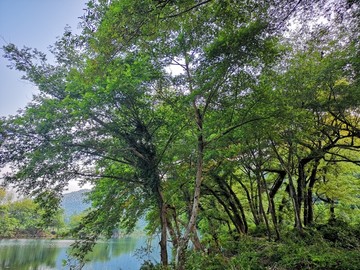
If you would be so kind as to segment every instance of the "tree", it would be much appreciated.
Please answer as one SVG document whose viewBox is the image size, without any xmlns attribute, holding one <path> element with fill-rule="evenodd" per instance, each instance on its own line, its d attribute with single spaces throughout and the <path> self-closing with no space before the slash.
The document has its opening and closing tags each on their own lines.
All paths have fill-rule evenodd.
<svg viewBox="0 0 360 270">
<path fill-rule="evenodd" d="M 201 1 L 90 1 L 83 17 L 81 35 L 75 37 L 68 28 L 52 49 L 57 63 L 49 65 L 43 53 L 27 48 L 19 49 L 11 44 L 4 47 L 5 55 L 16 69 L 26 72 L 25 78 L 38 85 L 40 92 L 28 106 L 16 116 L 2 120 L 1 166 L 12 165 L 12 171 L 6 175 L 6 181 L 27 193 L 38 197 L 39 202 L 50 209 L 59 204 L 60 195 L 71 179 L 92 183 L 94 187 L 89 197 L 93 207 L 74 230 L 81 240 L 75 244 L 75 254 L 83 258 L 101 235 L 110 236 L 119 225 L 130 232 L 139 217 L 148 214 L 152 227 L 160 230 L 161 263 L 168 266 L 167 239 L 169 235 L 175 249 L 175 262 L 178 269 L 186 268 L 186 252 L 191 240 L 196 251 L 204 248 L 197 230 L 215 224 L 213 242 L 220 248 L 218 232 L 228 231 L 234 240 L 249 232 L 251 215 L 257 227 L 265 226 L 268 237 L 280 238 L 280 217 L 288 200 L 292 203 L 292 213 L 296 228 L 300 231 L 313 222 L 313 190 L 320 184 L 324 162 L 340 163 L 349 162 L 356 164 L 357 142 L 359 134 L 358 107 L 359 102 L 358 85 L 357 44 L 352 36 L 342 37 L 336 27 L 315 34 L 303 32 L 308 41 L 296 47 L 285 42 L 282 25 L 299 12 L 306 15 L 307 1 Z M 279 5 L 282 15 L 273 8 Z M 334 36 L 341 38 L 339 43 L 334 42 Z"/>
</svg>

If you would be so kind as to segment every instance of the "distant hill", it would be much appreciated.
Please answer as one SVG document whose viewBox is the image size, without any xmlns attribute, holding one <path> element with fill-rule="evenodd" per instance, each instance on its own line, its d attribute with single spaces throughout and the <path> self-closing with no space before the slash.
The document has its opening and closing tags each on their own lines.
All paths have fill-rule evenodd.
<svg viewBox="0 0 360 270">
<path fill-rule="evenodd" d="M 77 191 L 68 193 L 63 195 L 61 206 L 64 210 L 65 222 L 69 222 L 69 220 L 72 215 L 76 215 L 79 214 L 84 211 L 88 208 L 90 207 L 90 203 L 86 202 L 84 202 L 85 197 L 85 193 L 91 191 L 88 189 L 84 189 Z"/>
<path fill-rule="evenodd" d="M 87 209 L 91 206 L 89 202 L 83 202 L 86 197 L 85 193 L 89 192 L 91 190 L 89 189 L 83 189 L 81 190 L 64 194 L 61 206 L 64 210 L 64 214 L 65 222 L 67 223 L 69 222 L 72 215 L 76 215 L 81 213 Z M 144 232 L 147 222 L 144 217 L 143 217 L 138 220 L 137 225 L 135 230 L 138 235 L 139 233 L 140 232 Z"/>
</svg>

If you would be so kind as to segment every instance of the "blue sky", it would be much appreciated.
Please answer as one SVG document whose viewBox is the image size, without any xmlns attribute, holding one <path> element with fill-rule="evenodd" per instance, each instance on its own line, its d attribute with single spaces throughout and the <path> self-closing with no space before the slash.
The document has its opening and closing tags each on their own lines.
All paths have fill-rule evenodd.
<svg viewBox="0 0 360 270">
<path fill-rule="evenodd" d="M 0 47 L 8 43 L 13 43 L 19 47 L 25 46 L 39 49 L 41 51 L 48 53 L 47 47 L 56 41 L 56 37 L 61 36 L 67 24 L 75 31 L 80 31 L 78 28 L 79 18 L 84 11 L 86 0 L 0 0 Z M 9 63 L 2 56 L 4 52 L 0 51 L 0 117 L 15 114 L 18 109 L 23 107 L 31 100 L 33 93 L 36 93 L 36 87 L 28 82 L 21 79 L 22 73 L 10 69 L 5 66 Z"/>
</svg>

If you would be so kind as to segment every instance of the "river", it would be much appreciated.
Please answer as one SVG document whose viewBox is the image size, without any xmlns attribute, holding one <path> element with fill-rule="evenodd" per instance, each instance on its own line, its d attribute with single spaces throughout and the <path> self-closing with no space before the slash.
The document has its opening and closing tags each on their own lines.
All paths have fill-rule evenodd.
<svg viewBox="0 0 360 270">
<path fill-rule="evenodd" d="M 30 239 L 6 239 L 0 241 L 0 269 L 27 270 L 50 270 L 69 269 L 69 266 L 64 266 L 64 263 L 67 259 L 67 251 L 73 240 L 67 240 Z M 144 260 L 149 260 L 155 263 L 159 261 L 159 250 L 157 245 L 153 244 L 159 241 L 155 238 L 152 242 L 152 249 L 147 249 L 147 239 L 139 237 L 126 237 L 124 238 L 111 240 L 98 243 L 95 247 L 93 251 L 89 256 L 90 261 L 84 266 L 83 270 L 138 270 Z"/>
</svg>

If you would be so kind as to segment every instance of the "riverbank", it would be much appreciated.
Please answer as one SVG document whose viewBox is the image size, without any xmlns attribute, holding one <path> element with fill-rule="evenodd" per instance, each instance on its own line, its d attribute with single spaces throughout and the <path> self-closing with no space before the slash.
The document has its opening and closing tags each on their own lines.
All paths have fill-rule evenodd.
<svg viewBox="0 0 360 270">
<path fill-rule="evenodd" d="M 28 233 L 16 232 L 15 234 L 8 236 L 4 236 L 0 235 L 0 240 L 21 239 L 48 239 L 67 240 L 71 239 L 72 240 L 76 240 L 76 237 L 74 237 L 66 230 L 67 231 L 56 232 L 54 231 L 50 232 L 44 231 L 40 231 L 33 233 Z M 146 233 L 144 231 L 136 230 L 130 234 L 126 234 L 121 232 L 114 233 L 114 235 L 110 238 L 113 239 L 121 239 L 129 237 L 137 238 L 141 238 L 146 237 Z M 107 241 L 107 238 L 103 240 Z"/>
</svg>

